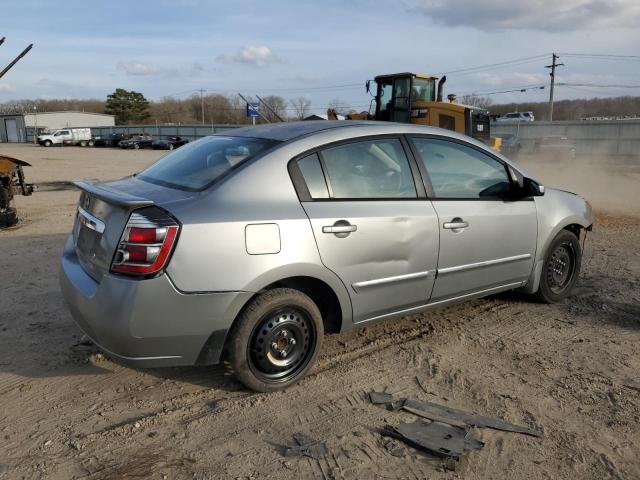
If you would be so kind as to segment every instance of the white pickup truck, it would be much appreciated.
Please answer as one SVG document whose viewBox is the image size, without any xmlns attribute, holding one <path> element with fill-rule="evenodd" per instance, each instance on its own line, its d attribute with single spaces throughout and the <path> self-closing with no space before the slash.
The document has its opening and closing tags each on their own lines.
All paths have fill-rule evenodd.
<svg viewBox="0 0 640 480">
<path fill-rule="evenodd" d="M 93 146 L 93 141 L 90 128 L 67 128 L 56 130 L 50 133 L 39 135 L 37 139 L 38 143 L 43 146 L 48 147 L 55 145 L 70 145 Z"/>
</svg>

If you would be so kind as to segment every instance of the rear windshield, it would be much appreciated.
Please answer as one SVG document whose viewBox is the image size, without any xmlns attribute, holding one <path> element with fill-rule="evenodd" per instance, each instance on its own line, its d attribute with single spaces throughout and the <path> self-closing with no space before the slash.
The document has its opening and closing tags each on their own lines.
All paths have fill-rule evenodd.
<svg viewBox="0 0 640 480">
<path fill-rule="evenodd" d="M 188 143 L 157 161 L 138 175 L 140 179 L 155 183 L 186 190 L 202 190 L 235 167 L 280 142 L 274 140 L 242 137 L 210 136 Z"/>
</svg>

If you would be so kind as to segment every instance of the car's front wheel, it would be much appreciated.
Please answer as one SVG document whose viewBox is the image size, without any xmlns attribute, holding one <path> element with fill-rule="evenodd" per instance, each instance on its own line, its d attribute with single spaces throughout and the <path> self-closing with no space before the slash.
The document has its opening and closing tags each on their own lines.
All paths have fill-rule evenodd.
<svg viewBox="0 0 640 480">
<path fill-rule="evenodd" d="M 238 380 L 251 389 L 263 392 L 278 390 L 286 388 L 300 380 L 308 372 L 315 360 L 322 344 L 323 334 L 323 324 L 321 315 L 317 306 L 306 294 L 293 289 L 279 288 L 264 292 L 253 299 L 240 314 L 229 333 L 227 347 L 227 358 Z"/>
<path fill-rule="evenodd" d="M 554 239 L 551 243 L 545 255 L 539 289 L 536 295 L 542 301 L 546 303 L 558 303 L 565 299 L 570 293 L 577 281 L 581 266 L 582 253 L 578 237 L 568 230 L 562 230 Z"/>
</svg>

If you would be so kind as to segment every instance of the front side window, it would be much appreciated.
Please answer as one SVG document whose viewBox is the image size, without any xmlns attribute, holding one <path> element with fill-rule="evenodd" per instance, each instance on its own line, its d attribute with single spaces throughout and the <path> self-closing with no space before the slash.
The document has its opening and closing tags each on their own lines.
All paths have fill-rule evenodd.
<svg viewBox="0 0 640 480">
<path fill-rule="evenodd" d="M 342 199 L 413 198 L 417 197 L 415 186 L 409 163 L 399 139 L 394 138 L 358 142 L 334 147 L 323 150 L 320 154 L 324 163 L 325 172 L 330 185 L 333 198 Z"/>
<path fill-rule="evenodd" d="M 187 190 L 202 190 L 236 166 L 279 143 L 275 140 L 255 138 L 239 137 L 209 136 L 188 144 L 163 157 L 139 174 L 138 178 L 147 181 Z"/>
<path fill-rule="evenodd" d="M 437 139 L 416 137 L 412 139 L 418 153 L 419 159 L 427 170 L 436 198 L 477 199 L 495 199 L 504 198 L 510 191 L 511 187 L 505 166 L 494 158 L 471 147 L 459 143 Z"/>
</svg>

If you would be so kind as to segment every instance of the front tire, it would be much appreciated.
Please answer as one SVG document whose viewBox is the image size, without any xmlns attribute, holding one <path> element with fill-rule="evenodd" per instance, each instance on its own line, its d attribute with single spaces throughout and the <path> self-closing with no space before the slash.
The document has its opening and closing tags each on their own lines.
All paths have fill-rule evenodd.
<svg viewBox="0 0 640 480">
<path fill-rule="evenodd" d="M 52 146 L 52 142 L 49 140 L 45 140 L 43 144 L 46 147 L 50 147 Z"/>
<path fill-rule="evenodd" d="M 539 288 L 536 295 L 539 300 L 545 303 L 558 303 L 567 298 L 577 281 L 581 266 L 582 253 L 578 237 L 568 230 L 563 230 L 554 238 L 549 247 L 545 256 L 542 271 Z"/>
<path fill-rule="evenodd" d="M 323 334 L 323 324 L 320 312 L 316 304 L 305 294 L 297 290 L 285 288 L 279 288 L 267 291 L 254 298 L 239 315 L 229 333 L 227 347 L 227 358 L 238 380 L 250 389 L 262 392 L 268 392 L 287 388 L 305 376 L 315 361 L 322 344 Z"/>
</svg>

